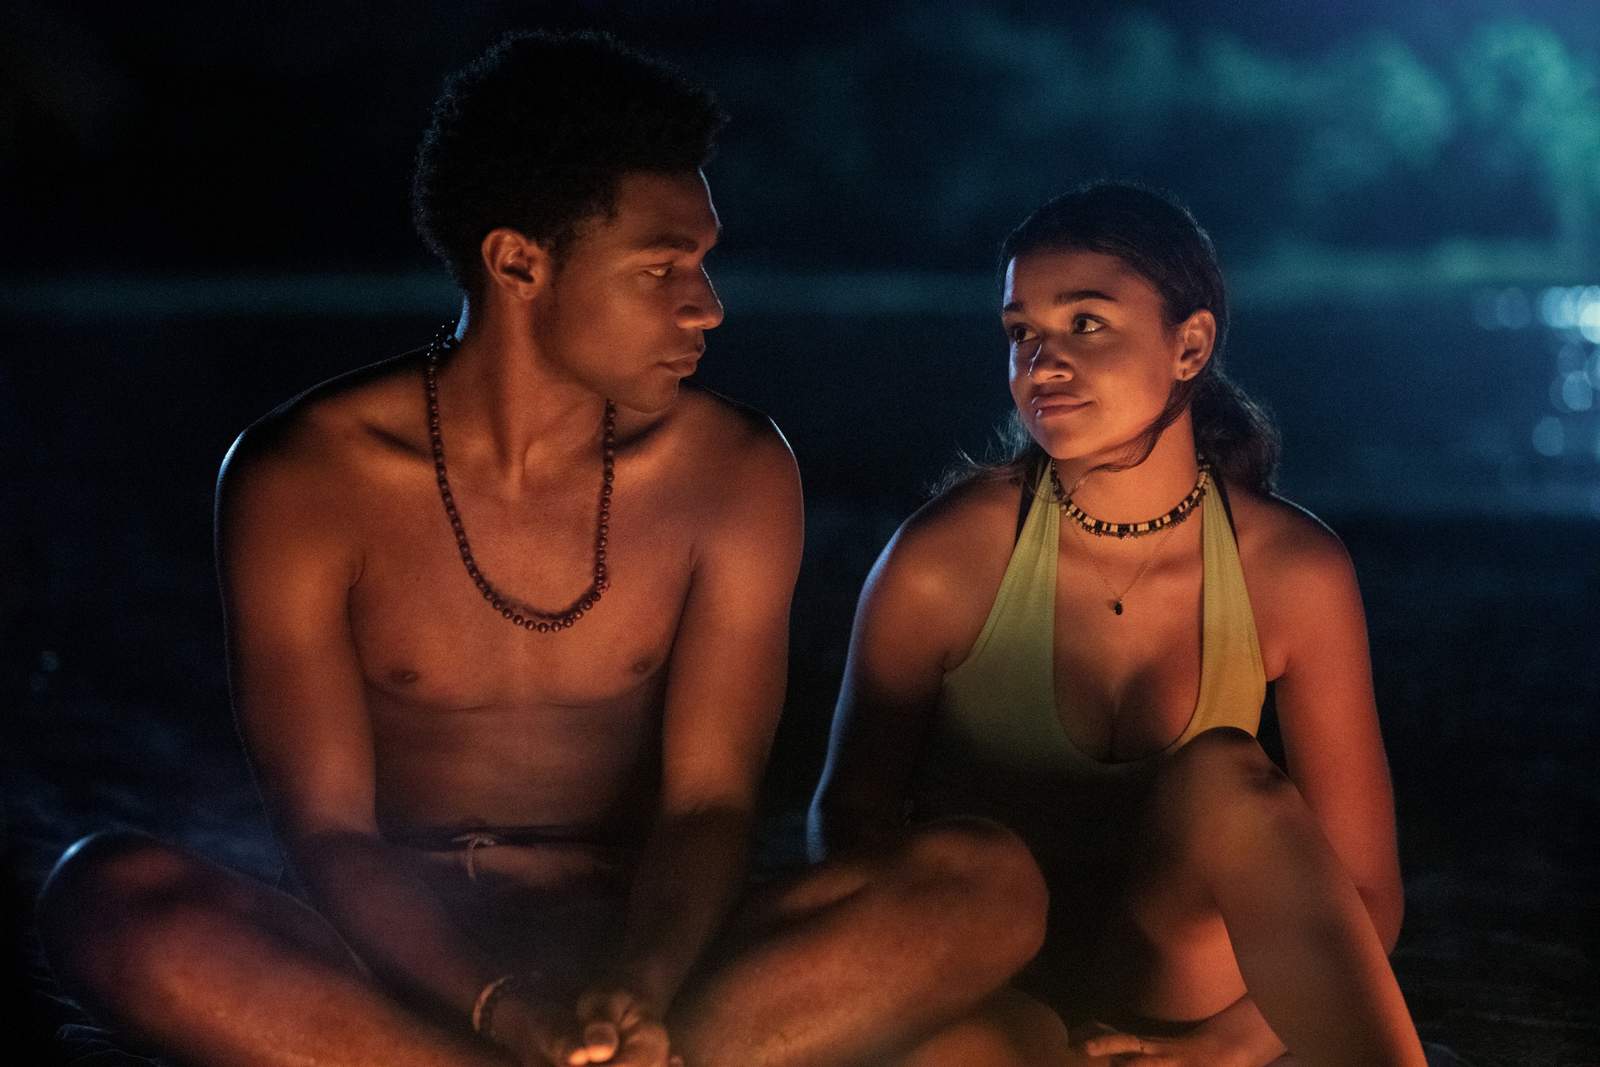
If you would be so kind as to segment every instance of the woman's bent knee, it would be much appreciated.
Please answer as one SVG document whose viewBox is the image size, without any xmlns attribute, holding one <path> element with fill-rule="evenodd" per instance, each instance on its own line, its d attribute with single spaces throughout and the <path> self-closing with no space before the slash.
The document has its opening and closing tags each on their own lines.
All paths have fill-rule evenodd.
<svg viewBox="0 0 1600 1067">
<path fill-rule="evenodd" d="M 1200 732 L 1169 758 L 1169 766 L 1182 766 L 1189 763 L 1198 763 L 1204 766 L 1252 766 L 1257 759 L 1267 760 L 1265 754 L 1254 736 L 1243 730 L 1233 727 L 1217 727 Z"/>
<path fill-rule="evenodd" d="M 1294 786 L 1249 733 L 1230 726 L 1204 731 L 1165 761 L 1157 775 L 1154 796 L 1156 803 L 1170 807 L 1188 807 L 1214 812 L 1219 804 L 1242 797 L 1268 797 Z"/>
<path fill-rule="evenodd" d="M 1167 760 L 1157 776 L 1144 824 L 1158 837 L 1170 859 L 1182 863 L 1216 856 L 1219 843 L 1238 831 L 1257 837 L 1265 828 L 1294 824 L 1308 815 L 1297 786 L 1274 764 L 1251 735 L 1236 729 L 1222 728 L 1203 732 Z"/>
</svg>

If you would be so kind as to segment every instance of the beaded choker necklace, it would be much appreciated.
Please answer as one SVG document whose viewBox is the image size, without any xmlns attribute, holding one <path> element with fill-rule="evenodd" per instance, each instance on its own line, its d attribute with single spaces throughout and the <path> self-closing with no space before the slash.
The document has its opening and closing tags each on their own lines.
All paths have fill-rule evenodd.
<svg viewBox="0 0 1600 1067">
<path fill-rule="evenodd" d="M 1174 507 L 1164 514 L 1143 522 L 1121 523 L 1108 522 L 1090 516 L 1074 503 L 1071 497 L 1065 493 L 1059 479 L 1055 463 L 1051 462 L 1049 471 L 1053 493 L 1063 513 L 1074 520 L 1082 529 L 1095 536 L 1113 536 L 1119 538 L 1144 536 L 1178 524 L 1185 520 L 1204 498 L 1210 484 L 1211 466 L 1203 457 L 1197 457 L 1199 469 L 1198 479 L 1193 489 Z"/>
<path fill-rule="evenodd" d="M 609 586 L 606 564 L 615 449 L 615 403 L 608 398 L 605 402 L 602 427 L 602 456 L 603 468 L 595 546 L 593 578 L 589 588 L 564 612 L 544 612 L 513 601 L 489 582 L 476 563 L 448 481 L 442 440 L 437 385 L 437 370 L 442 358 L 457 346 L 453 327 L 447 325 L 431 341 L 425 358 L 424 375 L 432 455 L 441 499 L 467 573 L 485 600 L 505 619 L 527 630 L 544 633 L 568 629 L 596 605 Z"/>
</svg>

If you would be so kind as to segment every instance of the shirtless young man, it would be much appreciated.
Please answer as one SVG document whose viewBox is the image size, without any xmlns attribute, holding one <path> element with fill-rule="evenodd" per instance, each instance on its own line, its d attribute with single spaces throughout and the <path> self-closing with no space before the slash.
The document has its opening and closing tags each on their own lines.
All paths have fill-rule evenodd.
<svg viewBox="0 0 1600 1067">
<path fill-rule="evenodd" d="M 740 899 L 756 789 L 782 700 L 789 603 L 802 546 L 800 489 L 791 453 L 770 421 L 710 394 L 681 387 L 724 314 L 703 266 L 720 226 L 700 170 L 722 118 L 709 94 L 603 36 L 510 37 L 448 84 L 418 161 L 418 225 L 466 292 L 462 321 L 448 340 L 318 386 L 249 428 L 226 458 L 218 492 L 218 545 L 236 710 L 268 809 L 308 903 L 138 834 L 100 835 L 70 849 L 41 898 L 41 927 L 57 972 L 102 1017 L 184 1061 L 208 1064 L 483 1065 L 569 1063 L 805 1064 L 879 1062 L 976 1005 L 1037 951 L 1043 932 L 1043 882 L 1018 838 L 976 820 L 931 826 L 876 854 L 845 857 Z"/>
</svg>

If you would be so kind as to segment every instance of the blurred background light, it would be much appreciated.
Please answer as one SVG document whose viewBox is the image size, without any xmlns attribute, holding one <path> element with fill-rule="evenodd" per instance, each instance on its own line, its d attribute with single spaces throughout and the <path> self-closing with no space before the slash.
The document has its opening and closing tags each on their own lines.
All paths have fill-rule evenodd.
<svg viewBox="0 0 1600 1067">
<path fill-rule="evenodd" d="M 1600 291 L 1585 290 L 1578 315 L 1577 328 L 1584 338 L 1591 343 L 1600 344 Z"/>
<path fill-rule="evenodd" d="M 1561 455 L 1565 449 L 1565 434 L 1563 425 L 1560 419 L 1554 416 L 1545 416 L 1535 424 L 1532 434 L 1532 445 L 1536 452 L 1545 457 L 1553 458 Z"/>
<path fill-rule="evenodd" d="M 1558 286 L 1546 288 L 1542 293 L 1540 299 L 1540 317 L 1544 325 L 1553 329 L 1570 329 L 1576 321 L 1577 311 L 1577 303 L 1572 291 L 1566 287 Z"/>
<path fill-rule="evenodd" d="M 1496 295 L 1494 307 L 1494 316 L 1496 324 L 1505 329 L 1521 329 L 1529 325 L 1532 319 L 1529 301 L 1522 289 L 1514 287 L 1503 290 Z"/>
<path fill-rule="evenodd" d="M 1577 370 L 1563 375 L 1559 380 L 1559 407 L 1568 412 L 1588 412 L 1593 406 L 1593 390 L 1585 373 Z"/>
</svg>

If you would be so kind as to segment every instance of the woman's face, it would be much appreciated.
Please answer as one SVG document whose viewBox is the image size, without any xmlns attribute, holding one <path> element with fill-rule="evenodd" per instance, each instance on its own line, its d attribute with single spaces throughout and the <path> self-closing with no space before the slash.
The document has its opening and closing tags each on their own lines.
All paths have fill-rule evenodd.
<svg viewBox="0 0 1600 1067">
<path fill-rule="evenodd" d="M 1037 251 L 1018 256 L 1007 265 L 1001 318 L 1010 344 L 1010 383 L 1014 402 L 1026 428 L 1045 451 L 1058 460 L 1118 459 L 1161 414 L 1175 381 L 1194 376 L 1209 357 L 1216 327 L 1209 311 L 1198 311 L 1173 328 L 1166 325 L 1161 298 L 1152 284 L 1115 256 L 1087 251 Z"/>
</svg>

